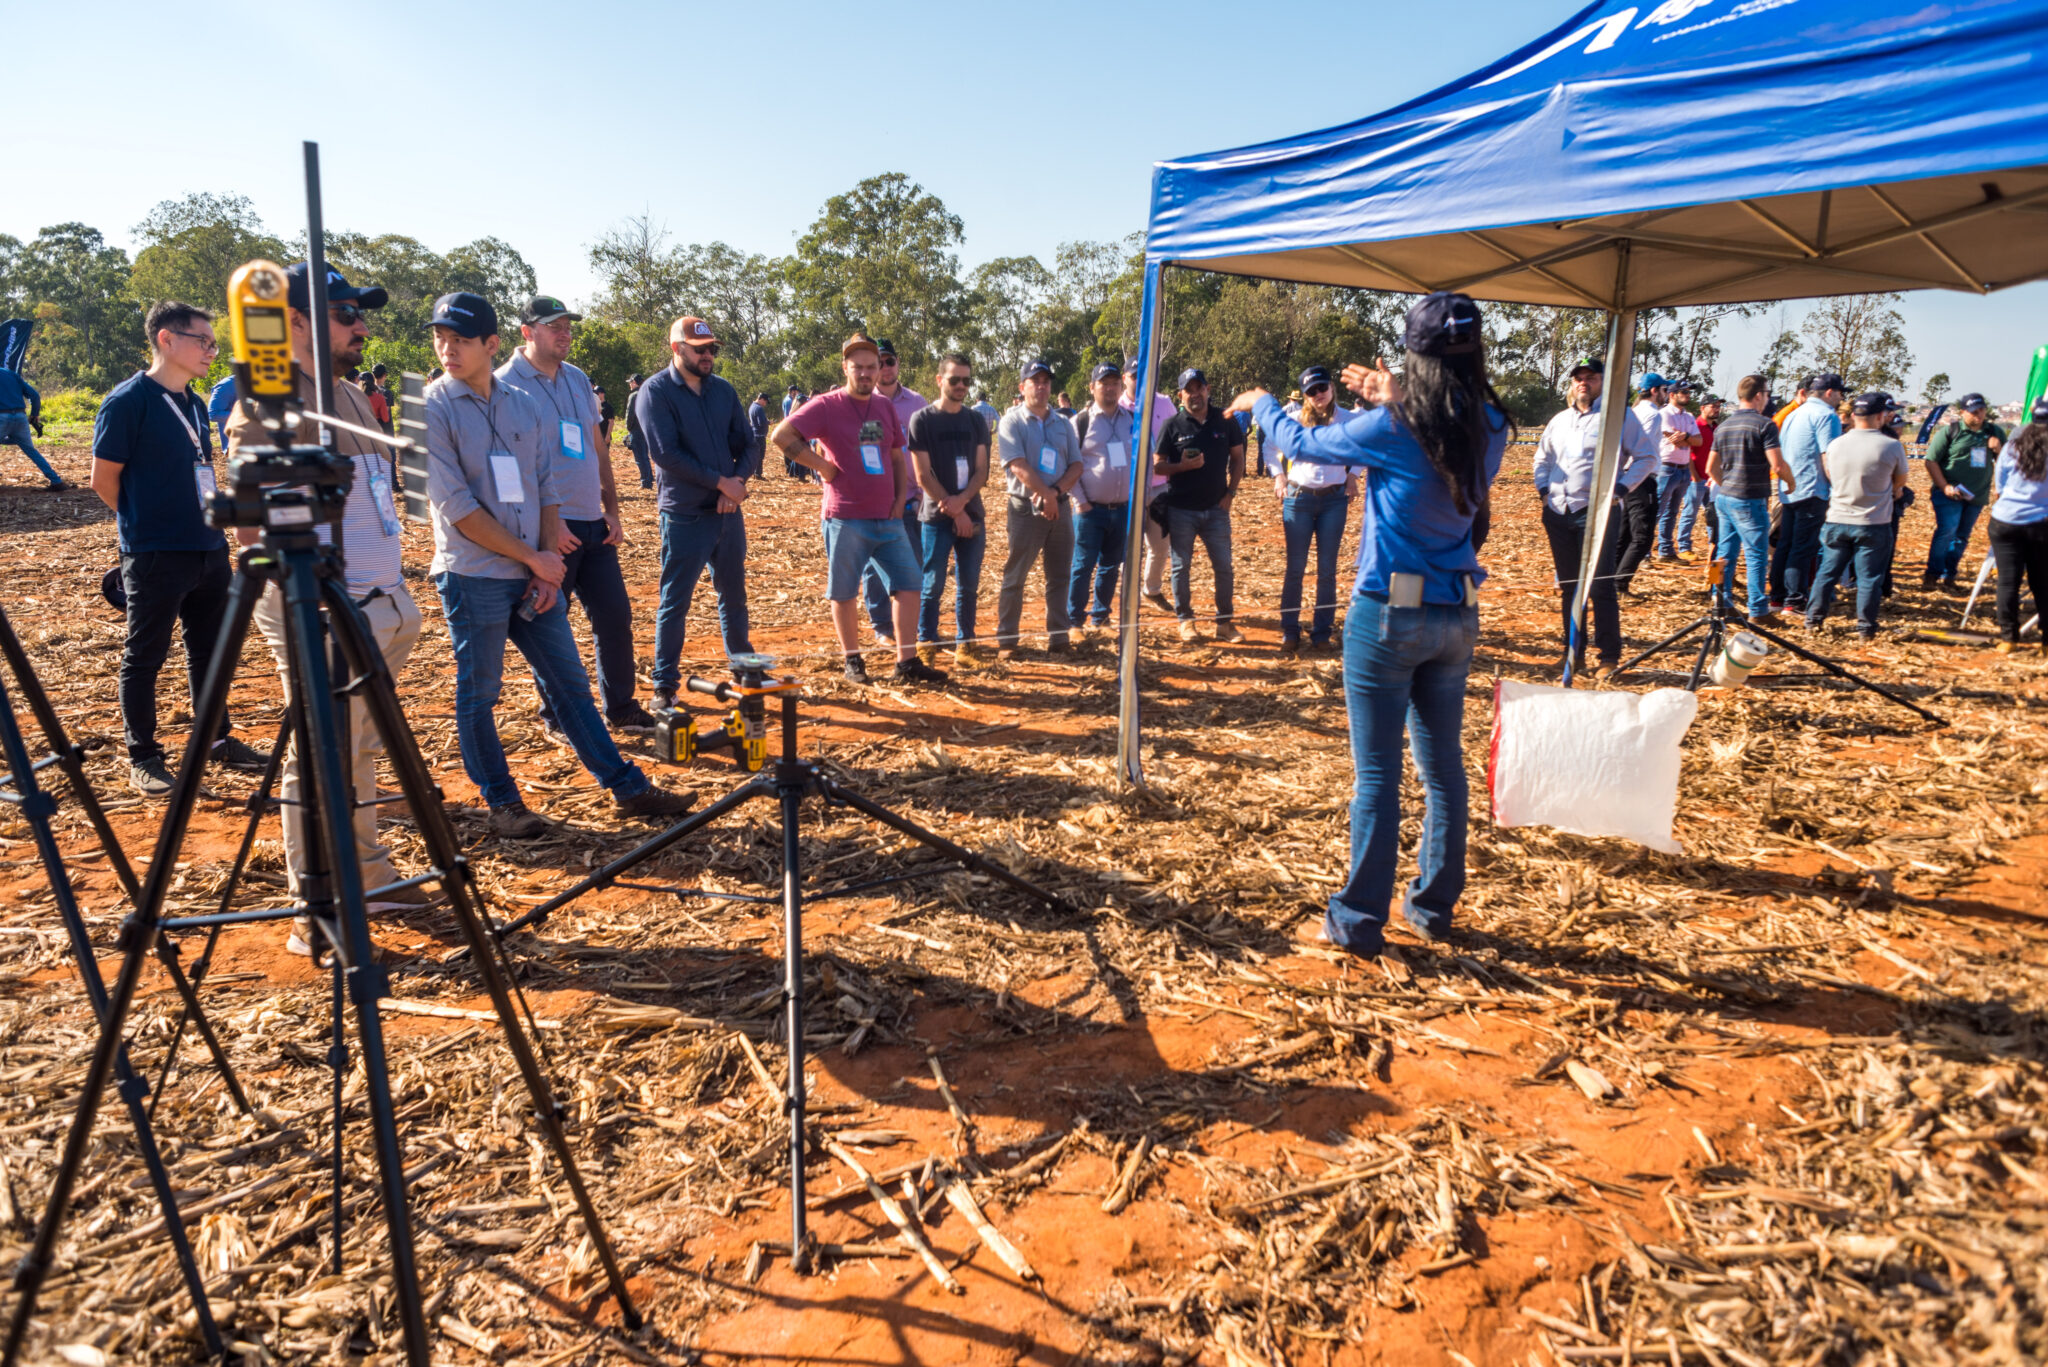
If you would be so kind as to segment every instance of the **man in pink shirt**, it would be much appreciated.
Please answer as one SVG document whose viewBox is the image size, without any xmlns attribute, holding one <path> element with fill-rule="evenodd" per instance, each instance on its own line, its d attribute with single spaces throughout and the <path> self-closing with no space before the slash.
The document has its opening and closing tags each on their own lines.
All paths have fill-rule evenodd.
<svg viewBox="0 0 2048 1367">
<path fill-rule="evenodd" d="M 898 357 L 892 342 L 884 337 L 876 340 L 879 363 L 876 394 L 888 400 L 895 411 L 900 428 L 907 437 L 910 418 L 927 406 L 930 400 L 901 383 Z M 872 568 L 863 575 L 863 597 L 869 620 L 881 645 L 895 645 L 890 600 L 877 573 Z M 921 498 L 919 489 L 913 476 L 902 518 L 907 538 L 914 554 L 920 551 L 922 535 L 918 514 Z"/>
<path fill-rule="evenodd" d="M 870 681 L 858 644 L 858 599 L 863 571 L 874 568 L 892 601 L 896 665 L 892 678 L 898 684 L 946 684 L 948 675 L 922 663 L 915 654 L 916 620 L 923 573 L 904 531 L 901 513 L 914 478 L 901 422 L 890 400 L 876 391 L 880 359 L 875 341 L 856 332 L 841 348 L 845 385 L 802 404 L 774 430 L 771 438 L 791 462 L 817 472 L 824 483 L 824 530 L 828 562 L 827 597 L 848 680 L 863 684 Z"/>
</svg>

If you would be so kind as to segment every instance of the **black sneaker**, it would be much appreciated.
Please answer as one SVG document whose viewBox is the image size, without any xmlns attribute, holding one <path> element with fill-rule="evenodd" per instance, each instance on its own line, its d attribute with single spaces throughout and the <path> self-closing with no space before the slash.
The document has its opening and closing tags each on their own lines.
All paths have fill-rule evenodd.
<svg viewBox="0 0 2048 1367">
<path fill-rule="evenodd" d="M 502 838 L 523 840 L 538 838 L 547 832 L 547 823 L 522 803 L 516 801 L 507 805 L 490 807 L 488 827 L 491 834 Z"/>
<path fill-rule="evenodd" d="M 865 663 L 864 657 L 858 654 L 845 655 L 844 674 L 849 681 L 864 685 L 872 682 Z"/>
<path fill-rule="evenodd" d="M 675 692 L 668 690 L 655 690 L 652 696 L 654 710 L 666 712 L 675 710 L 677 706 L 677 700 Z"/>
<path fill-rule="evenodd" d="M 141 760 L 131 760 L 129 777 L 131 785 L 136 791 L 146 796 L 159 797 L 167 795 L 173 785 L 173 776 L 168 766 L 166 757 L 161 754 Z"/>
<path fill-rule="evenodd" d="M 231 770 L 250 773 L 262 773 L 268 766 L 271 758 L 268 752 L 258 751 L 232 735 L 215 743 L 210 749 L 209 760 Z"/>
<path fill-rule="evenodd" d="M 688 813 L 697 801 L 694 795 L 672 792 L 656 787 L 651 787 L 628 798 L 615 798 L 615 810 L 620 816 L 643 819 L 677 817 Z"/>
<path fill-rule="evenodd" d="M 942 686 L 949 682 L 949 675 L 914 658 L 898 661 L 892 676 L 893 681 L 900 684 Z"/>
<path fill-rule="evenodd" d="M 614 730 L 630 734 L 653 734 L 658 722 L 635 698 L 619 709 L 617 713 L 608 719 L 609 726 Z M 671 698 L 670 709 L 674 705 Z"/>
</svg>

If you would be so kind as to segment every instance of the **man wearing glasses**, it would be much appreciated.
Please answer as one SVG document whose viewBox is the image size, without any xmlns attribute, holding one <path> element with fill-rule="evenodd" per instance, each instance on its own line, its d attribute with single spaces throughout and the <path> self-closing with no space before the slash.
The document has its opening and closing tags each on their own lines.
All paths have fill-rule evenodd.
<svg viewBox="0 0 2048 1367">
<path fill-rule="evenodd" d="M 173 300 L 152 307 L 144 323 L 152 352 L 151 366 L 115 388 L 100 405 L 95 422 L 91 487 L 116 514 L 127 615 L 127 634 L 119 676 L 119 698 L 132 787 L 147 796 L 163 796 L 172 786 L 172 773 L 157 734 L 156 679 L 169 654 L 173 626 L 181 626 L 191 695 L 196 702 L 223 620 L 233 570 L 224 534 L 206 523 L 204 508 L 216 488 L 211 429 L 204 404 L 190 386 L 209 371 L 218 349 L 208 312 Z M 208 758 L 233 769 L 259 773 L 270 758 L 229 735 L 230 717 L 225 714 Z"/>
<path fill-rule="evenodd" d="M 900 430 L 907 434 L 911 418 L 931 402 L 900 382 L 899 359 L 890 339 L 877 338 L 879 369 L 875 392 L 890 403 L 897 416 Z M 863 595 L 868 616 L 879 643 L 886 647 L 895 645 L 891 600 L 876 569 L 870 566 L 863 575 Z M 914 549 L 921 546 L 920 493 L 917 483 L 912 480 L 901 516 L 907 540 Z"/>
<path fill-rule="evenodd" d="M 916 486 L 921 490 L 919 550 L 923 569 L 918 625 L 920 651 L 929 644 L 936 660 L 941 605 L 949 568 L 955 572 L 955 662 L 971 669 L 978 661 L 978 649 L 974 643 L 978 592 L 986 544 L 986 511 L 980 494 L 988 478 L 989 428 L 980 414 L 966 405 L 973 366 L 964 354 L 953 353 L 940 362 L 936 376 L 940 398 L 912 416 L 907 426 L 907 449 L 913 461 Z"/>
<path fill-rule="evenodd" d="M 708 565 L 711 572 L 723 644 L 729 656 L 752 652 L 745 580 L 746 530 L 741 506 L 750 494 L 747 481 L 759 471 L 760 453 L 736 389 L 713 371 L 720 345 L 706 320 L 684 315 L 670 329 L 671 364 L 646 380 L 635 397 L 635 411 L 655 469 L 661 544 L 660 603 L 657 611 L 652 681 L 657 708 L 672 709 L 681 686 L 680 660 L 689 610 L 696 586 Z"/>
<path fill-rule="evenodd" d="M 332 427 L 336 453 L 352 459 L 355 470 L 342 520 L 345 585 L 394 678 L 401 674 L 419 637 L 423 619 L 401 576 L 400 523 L 394 496 L 392 450 L 360 432 Z M 354 287 L 338 271 L 328 270 L 328 358 L 333 379 L 334 418 L 372 432 L 379 426 L 368 392 L 343 380 L 359 366 L 368 337 L 368 311 L 385 305 L 388 295 L 381 286 Z M 352 831 L 363 889 L 375 891 L 401 879 L 377 838 L 376 763 L 384 747 L 360 698 L 351 698 L 349 720 L 350 766 L 357 797 Z M 308 265 L 301 261 L 287 271 L 287 315 L 299 403 L 315 410 Z M 302 772 L 295 746 L 287 751 L 281 790 L 287 883 L 295 897 L 309 848 L 301 808 Z M 282 594 L 273 586 L 259 601 L 254 620 L 272 650 L 283 687 L 291 686 Z M 225 422 L 224 441 L 232 458 L 246 445 L 270 446 L 272 436 L 235 404 Z M 436 900 L 422 888 L 407 888 L 380 894 L 367 903 L 371 912 L 417 910 Z M 288 952 L 309 956 L 313 950 L 310 920 L 298 919 L 286 941 Z M 293 439 L 306 446 L 319 443 L 319 422 L 302 417 Z M 254 544 L 256 529 L 237 529 L 242 545 Z M 331 527 L 316 529 L 323 544 L 332 543 Z"/>
<path fill-rule="evenodd" d="M 524 342 L 496 372 L 497 379 L 529 394 L 540 408 L 560 505 L 554 546 L 565 564 L 560 593 L 581 603 L 595 641 L 599 695 L 606 722 L 614 731 L 651 734 L 656 721 L 635 698 L 635 665 L 631 609 L 618 557 L 623 534 L 609 445 L 601 441 L 602 411 L 588 374 L 568 360 L 576 322 L 582 318 L 553 296 L 534 296 L 522 310 L 520 328 Z M 552 743 L 566 747 L 570 744 L 543 693 L 539 710 L 544 732 Z"/>
</svg>

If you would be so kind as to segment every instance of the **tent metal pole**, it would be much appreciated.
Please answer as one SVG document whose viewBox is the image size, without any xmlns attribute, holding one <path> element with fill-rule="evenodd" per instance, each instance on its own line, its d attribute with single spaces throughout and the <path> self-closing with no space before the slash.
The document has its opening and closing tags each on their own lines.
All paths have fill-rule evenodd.
<svg viewBox="0 0 2048 1367">
<path fill-rule="evenodd" d="M 1619 243 L 1614 309 L 1609 312 L 1598 451 L 1589 494 L 1587 522 L 1566 644 L 1563 685 L 1572 685 L 1577 642 L 1584 640 L 1587 610 L 1594 577 L 1600 563 L 1600 552 L 1617 509 L 1614 500 L 1604 495 L 1614 487 L 1620 468 L 1620 440 L 1628 410 L 1628 375 L 1632 363 L 1638 311 L 1626 305 L 1630 245 L 1626 238 Z"/>
<path fill-rule="evenodd" d="M 1143 790 L 1146 786 L 1142 766 L 1138 688 L 1140 648 L 1139 623 L 1147 502 L 1153 458 L 1151 413 L 1156 381 L 1162 314 L 1161 286 L 1166 263 L 1148 258 L 1144 275 L 1136 392 L 1133 396 L 1133 437 L 1132 486 L 1122 589 L 1119 601 L 1119 688 L 1118 771 L 1122 782 Z"/>
</svg>

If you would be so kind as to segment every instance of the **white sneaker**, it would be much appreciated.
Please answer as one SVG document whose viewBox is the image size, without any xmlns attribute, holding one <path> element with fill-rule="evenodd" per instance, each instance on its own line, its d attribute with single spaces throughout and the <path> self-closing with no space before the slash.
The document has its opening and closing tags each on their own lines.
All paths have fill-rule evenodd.
<svg viewBox="0 0 2048 1367">
<path fill-rule="evenodd" d="M 295 956 L 311 958 L 313 954 L 312 942 L 314 931 L 309 917 L 302 916 L 294 919 L 286 944 L 287 952 Z"/>
</svg>

